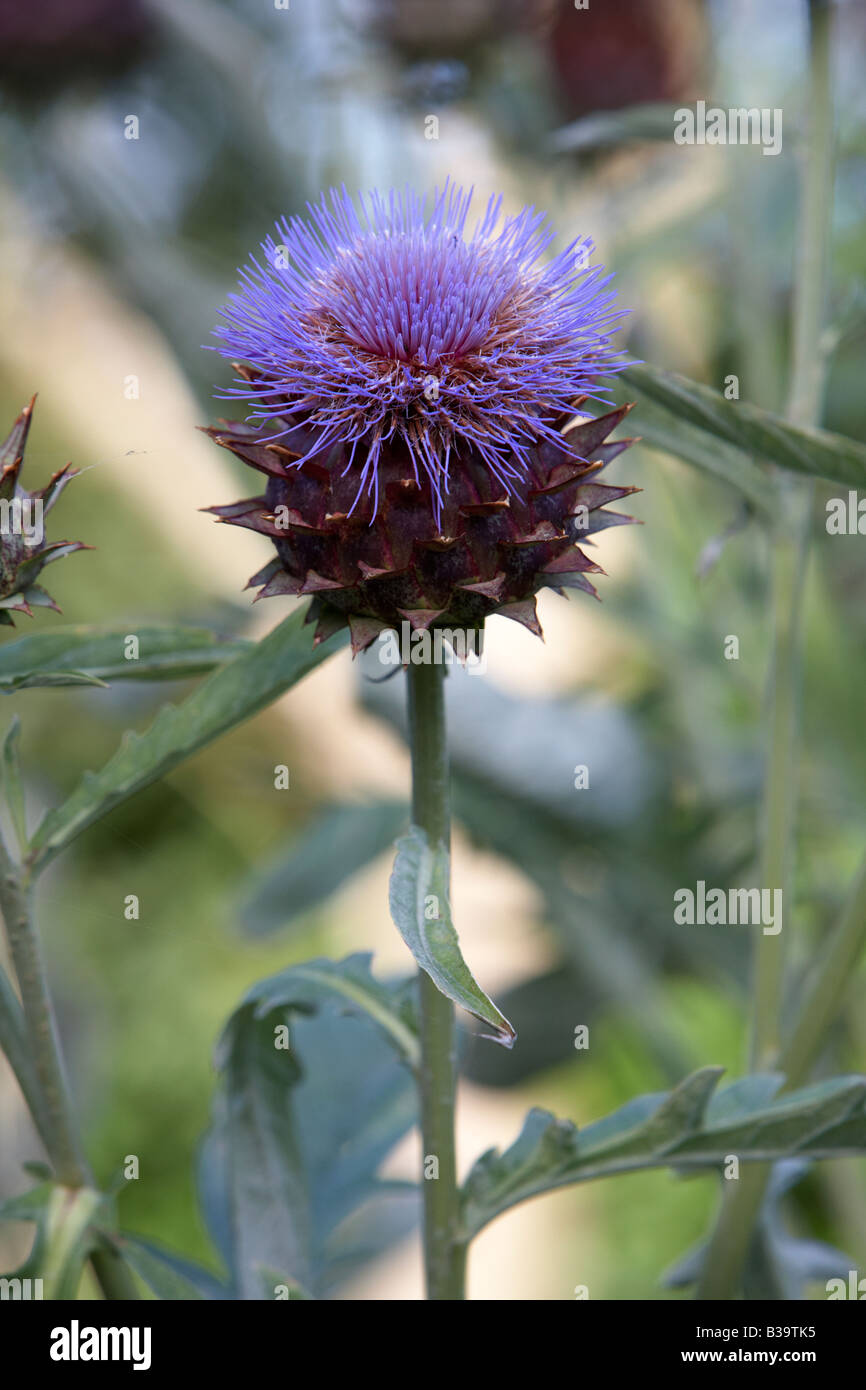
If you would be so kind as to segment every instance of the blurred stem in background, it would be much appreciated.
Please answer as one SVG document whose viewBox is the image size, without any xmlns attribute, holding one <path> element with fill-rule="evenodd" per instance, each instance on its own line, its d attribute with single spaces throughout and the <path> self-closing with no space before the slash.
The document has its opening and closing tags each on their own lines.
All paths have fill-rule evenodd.
<svg viewBox="0 0 866 1390">
<path fill-rule="evenodd" d="M 781 1058 L 780 1028 L 786 939 L 792 923 L 792 873 L 799 769 L 798 736 L 801 672 L 802 597 L 814 495 L 814 484 L 781 478 L 779 513 L 775 520 L 772 549 L 773 629 L 769 700 L 768 754 L 763 797 L 761 886 L 783 891 L 783 930 L 776 935 L 758 935 L 752 993 L 751 1068 L 755 1071 L 779 1068 Z M 828 0 L 809 0 L 809 138 L 801 196 L 799 249 L 793 284 L 792 358 L 786 415 L 794 424 L 817 425 L 821 413 L 826 363 L 822 340 L 832 208 L 834 124 L 831 85 L 831 6 Z M 697 1295 L 698 1299 L 732 1299 L 736 1296 L 770 1171 L 768 1164 L 749 1165 L 741 1177 L 727 1188 L 718 1223 L 708 1247 Z M 812 997 L 823 1000 L 827 992 L 818 983 Z M 838 951 L 825 957 L 822 967 L 845 953 Z M 810 1011 L 813 1019 L 821 1012 L 819 1007 Z"/>
<path fill-rule="evenodd" d="M 420 977 L 421 1041 L 422 1052 L 419 1075 L 422 1145 L 425 1267 L 428 1300 L 462 1300 L 465 1296 L 465 1245 L 459 1238 L 459 1195 L 457 1183 L 455 1130 L 456 1069 L 456 1035 L 453 1005 L 422 969 Z M 449 772 L 444 697 L 445 665 L 432 663 L 407 666 L 410 741 L 412 760 L 412 822 L 424 831 L 431 846 L 450 843 Z M 437 1160 L 436 1176 L 428 1176 L 426 1170 L 429 1158 Z"/>
<path fill-rule="evenodd" d="M 30 891 L 27 875 L 17 868 L 0 836 L 0 902 L 13 963 L 21 995 L 24 1028 L 32 1066 L 32 1077 L 28 1069 L 16 1074 L 60 1185 L 77 1190 L 94 1185 L 81 1145 L 69 1095 L 54 1013 L 38 937 L 32 917 Z M 91 1253 L 92 1267 L 106 1299 L 137 1300 L 136 1284 L 119 1255 L 106 1243 Z M 11 1005 L 4 995 L 3 1005 Z M 8 1058 L 14 1064 L 14 1052 Z"/>
</svg>

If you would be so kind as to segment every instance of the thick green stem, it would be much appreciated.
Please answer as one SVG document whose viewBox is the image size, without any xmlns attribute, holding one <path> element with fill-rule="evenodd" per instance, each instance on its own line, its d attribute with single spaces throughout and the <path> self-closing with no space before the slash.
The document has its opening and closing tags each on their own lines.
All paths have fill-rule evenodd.
<svg viewBox="0 0 866 1390">
<path fill-rule="evenodd" d="M 796 800 L 802 596 L 813 495 L 812 485 L 786 480 L 780 490 L 780 511 L 773 542 L 773 633 L 768 758 L 763 808 L 761 881 L 764 888 L 783 890 L 782 931 L 776 935 L 760 935 L 756 951 L 752 1001 L 751 1063 L 753 1070 L 782 1067 L 780 1025 L 784 970 L 784 946 L 790 921 L 790 899 Z M 833 189 L 833 114 L 831 84 L 831 18 L 828 0 L 810 0 L 810 134 L 801 202 L 799 252 L 794 281 L 793 346 L 786 417 L 798 424 L 816 424 L 820 411 L 826 366 L 821 342 Z M 771 1168 L 767 1164 L 749 1165 L 738 1181 L 728 1184 L 717 1225 L 710 1242 L 696 1296 L 700 1299 L 735 1299 Z"/>
<path fill-rule="evenodd" d="M 16 1040 L 28 1045 L 29 1055 L 15 1071 L 59 1182 L 74 1189 L 92 1185 L 92 1178 L 79 1141 L 63 1067 L 62 1056 L 39 941 L 32 919 L 29 886 L 12 860 L 0 836 L 0 905 L 22 1001 L 23 1037 Z M 106 1299 L 137 1300 L 138 1293 L 133 1276 L 113 1249 L 104 1248 L 94 1252 L 90 1261 Z M 18 1050 L 13 1048 L 12 1061 Z"/>
<path fill-rule="evenodd" d="M 465 1245 L 459 1236 L 459 1205 L 455 1137 L 456 1065 L 456 1036 L 453 1006 L 423 970 L 420 974 L 421 1048 L 419 1076 L 423 1154 L 424 1243 L 427 1295 L 430 1300 L 462 1300 L 465 1295 Z M 408 667 L 409 715 L 413 787 L 412 794 L 413 822 L 426 832 L 430 845 L 450 842 L 449 777 L 444 700 L 445 665 L 430 664 Z"/>
<path fill-rule="evenodd" d="M 15 1077 L 40 1137 L 47 1150 L 49 1142 L 50 1122 L 30 1054 L 26 1025 L 20 1001 L 4 968 L 0 964 L 0 1050 L 5 1055 Z"/>
<path fill-rule="evenodd" d="M 88 1180 L 87 1168 L 76 1135 L 66 1082 L 61 1061 L 55 1022 L 38 939 L 32 924 L 29 894 L 4 844 L 0 843 L 0 905 L 6 926 L 10 952 L 21 993 L 25 1025 L 32 1063 L 42 1100 L 40 1122 L 48 1128 L 44 1138 L 58 1181 L 69 1187 L 84 1186 Z"/>
</svg>

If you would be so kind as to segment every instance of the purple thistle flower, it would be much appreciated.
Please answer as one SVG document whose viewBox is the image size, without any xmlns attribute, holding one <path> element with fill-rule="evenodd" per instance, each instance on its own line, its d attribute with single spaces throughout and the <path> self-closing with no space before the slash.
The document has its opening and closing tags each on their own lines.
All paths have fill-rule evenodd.
<svg viewBox="0 0 866 1390">
<path fill-rule="evenodd" d="M 493 198 L 470 236 L 465 235 L 472 194 L 448 185 L 429 208 L 412 192 L 360 199 L 360 216 L 345 189 L 309 207 L 310 222 L 283 219 L 262 247 L 264 260 L 241 272 L 242 292 L 230 296 L 218 334 L 223 355 L 240 359 L 255 371 L 255 381 L 243 379 L 225 393 L 251 401 L 249 420 L 281 437 L 284 417 L 301 415 L 315 434 L 303 460 L 324 456 L 336 443 L 350 446 L 346 469 L 357 475 L 358 495 L 371 493 L 377 514 L 380 459 L 396 437 L 406 446 L 416 482 L 426 476 L 436 517 L 440 517 L 453 466 L 471 451 L 509 492 L 527 474 L 530 450 L 556 435 L 554 422 L 580 394 L 592 394 L 599 378 L 623 365 L 609 338 L 623 315 L 612 309 L 614 295 L 604 292 L 612 277 L 589 265 L 594 244 L 578 239 L 547 264 L 541 259 L 553 237 L 532 207 L 502 222 L 500 198 Z"/>
<path fill-rule="evenodd" d="M 492 612 L 504 613 L 538 632 L 534 594 L 545 585 L 595 590 L 586 575 L 600 570 L 574 542 L 632 518 L 601 509 L 636 489 L 600 485 L 596 474 L 630 443 L 606 438 L 630 408 L 623 406 L 596 419 L 576 415 L 602 378 L 625 365 L 610 339 L 620 320 L 602 268 L 590 266 L 592 242 L 585 238 L 545 262 L 552 235 L 532 207 L 503 222 L 500 199 L 492 199 L 477 226 L 466 236 L 471 195 L 449 184 L 428 209 L 415 193 L 372 195 L 357 209 L 344 190 L 309 208 L 310 220 L 283 220 L 222 311 L 219 352 L 235 359 L 239 377 L 223 394 L 248 403 L 249 419 L 207 432 L 268 479 L 265 495 L 211 510 L 226 522 L 256 530 L 274 540 L 278 557 L 250 582 L 263 585 L 261 595 L 312 594 L 320 639 L 348 621 L 356 650 L 368 645 L 383 628 L 395 626 L 479 628 Z"/>
</svg>

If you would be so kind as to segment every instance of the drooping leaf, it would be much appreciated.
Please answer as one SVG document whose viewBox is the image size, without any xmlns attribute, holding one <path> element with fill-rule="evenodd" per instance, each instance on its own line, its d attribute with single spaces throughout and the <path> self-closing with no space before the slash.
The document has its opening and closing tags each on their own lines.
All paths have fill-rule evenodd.
<svg viewBox="0 0 866 1390">
<path fill-rule="evenodd" d="M 674 1035 L 659 989 L 652 984 L 661 969 L 725 972 L 739 980 L 745 977 L 745 942 L 733 933 L 683 937 L 665 907 L 692 862 L 698 879 L 708 872 L 706 835 L 718 812 L 712 807 L 674 823 L 661 813 L 671 794 L 637 720 L 626 711 L 591 699 L 558 700 L 518 697 L 490 687 L 488 679 L 453 668 L 446 683 L 454 815 L 477 843 L 526 874 L 544 896 L 544 916 L 575 976 L 576 999 L 590 995 L 595 1009 L 625 1008 L 641 1027 L 655 1057 L 671 1084 L 695 1063 Z M 406 736 L 404 703 L 391 683 L 365 683 L 361 690 L 365 705 Z M 557 1014 L 544 1012 L 534 1019 L 534 1031 L 555 1029 Z M 576 763 L 588 764 L 592 786 L 576 790 Z M 720 862 L 712 872 L 720 883 L 728 883 L 730 865 Z M 619 871 L 625 855 L 636 871 L 625 876 Z M 499 1000 L 502 1011 L 519 1028 L 519 1019 Z M 487 1073 L 497 1065 L 493 1056 L 482 1063 Z M 579 889 L 585 879 L 594 885 L 589 893 Z M 511 1061 L 501 1069 L 504 1077 L 511 1075 Z M 585 1011 L 572 1016 L 588 1022 Z"/>
<path fill-rule="evenodd" d="M 391 879 L 389 897 L 392 917 L 418 964 L 445 995 L 494 1031 L 488 1036 L 508 1047 L 512 1046 L 516 1036 L 512 1026 L 478 985 L 462 957 L 458 937 L 452 921 L 448 892 L 449 872 L 449 853 L 446 844 L 431 846 L 425 832 L 420 827 L 412 826 L 408 835 L 398 841 L 396 861 Z"/>
<path fill-rule="evenodd" d="M 671 1092 L 637 1097 L 610 1116 L 581 1130 L 543 1111 L 531 1110 L 520 1136 L 504 1154 L 492 1149 L 480 1158 L 468 1176 L 464 1190 L 464 1224 L 470 1238 L 498 1214 L 525 1199 L 572 1183 L 665 1165 L 683 1171 L 718 1168 L 732 1154 L 742 1162 L 769 1161 L 790 1157 L 827 1158 L 866 1152 L 866 1076 L 841 1077 L 771 1099 L 783 1082 L 782 1076 L 749 1078 L 749 1084 L 711 1095 L 722 1069 L 706 1068 L 690 1076 Z"/>
<path fill-rule="evenodd" d="M 772 413 L 743 400 L 727 400 L 720 392 L 675 373 L 641 364 L 627 368 L 618 379 L 626 393 L 647 399 L 664 409 L 672 417 L 736 447 L 746 456 L 772 462 L 785 469 L 807 477 L 821 477 L 851 488 L 866 487 L 866 446 L 850 438 L 821 429 L 795 425 Z"/>
<path fill-rule="evenodd" d="M 506 991 L 500 1000 L 504 1013 L 513 1023 L 520 1040 L 520 1046 L 507 1053 L 500 1049 L 485 1047 L 476 1034 L 466 1038 L 461 1057 L 461 1075 L 477 1085 L 507 1088 L 520 1086 L 539 1074 L 561 1064 L 573 1044 L 576 1019 L 590 1026 L 607 1001 L 600 998 L 591 984 L 581 977 L 579 972 L 564 964 L 520 982 Z"/>
<path fill-rule="evenodd" d="M 101 686 L 115 680 L 174 680 L 207 673 L 249 650 L 252 644 L 244 640 L 223 638 L 207 629 L 176 627 L 145 627 L 116 631 L 80 626 L 69 626 L 58 631 L 25 636 L 0 647 L 0 693 L 10 693 L 27 688 L 46 686 L 91 685 Z M 130 635 L 138 639 L 138 657 L 127 660 L 125 653 Z"/>
<path fill-rule="evenodd" d="M 356 956 L 339 963 L 316 961 L 295 967 L 253 988 L 230 1020 L 217 1051 L 222 1083 L 201 1166 L 200 1192 L 209 1225 L 226 1262 L 236 1296 L 247 1299 L 273 1298 L 275 1283 L 298 1289 L 294 1296 L 326 1296 L 335 1284 L 407 1229 L 417 1203 L 377 1177 L 379 1165 L 415 1120 L 416 1097 L 410 1069 L 417 1047 L 406 990 L 402 983 L 390 991 L 371 977 L 368 957 Z"/>
<path fill-rule="evenodd" d="M 255 935 L 266 934 L 282 927 L 318 906 L 346 881 L 370 863 L 392 843 L 408 823 L 408 808 L 403 802 L 378 801 L 372 803 L 335 805 L 327 808 L 286 852 L 252 884 L 241 910 L 241 921 L 246 930 Z"/>
<path fill-rule="evenodd" d="M 48 813 L 32 838 L 34 871 L 39 871 L 83 830 L 122 801 L 171 771 L 183 760 L 266 707 L 345 643 L 345 633 L 338 634 L 314 648 L 312 629 L 304 624 L 303 610 L 290 615 L 262 641 L 211 674 L 181 706 L 165 706 L 145 734 L 128 733 L 113 756 L 100 772 L 87 774 L 77 788 L 60 807 Z"/>
</svg>

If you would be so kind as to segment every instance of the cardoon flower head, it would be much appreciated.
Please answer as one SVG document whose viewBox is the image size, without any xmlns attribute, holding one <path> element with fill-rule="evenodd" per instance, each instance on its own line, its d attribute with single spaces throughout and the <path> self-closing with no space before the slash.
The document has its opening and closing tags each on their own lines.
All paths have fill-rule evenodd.
<svg viewBox="0 0 866 1390">
<path fill-rule="evenodd" d="M 78 474 L 67 465 L 55 474 L 44 489 L 30 494 L 21 485 L 19 480 L 35 397 L 17 418 L 7 439 L 0 446 L 0 625 L 15 625 L 11 613 L 16 611 L 32 617 L 32 606 L 41 606 L 60 611 L 46 590 L 36 581 L 46 565 L 77 550 L 89 548 L 81 543 L 60 541 L 49 545 L 45 541 L 44 518 L 70 480 Z"/>
<path fill-rule="evenodd" d="M 599 569 L 573 545 L 577 537 L 629 519 L 597 509 L 635 489 L 601 487 L 594 475 L 628 443 L 603 443 L 626 409 L 589 421 L 574 416 L 600 379 L 623 365 L 610 337 L 620 319 L 602 269 L 590 267 L 591 241 L 577 241 L 550 261 L 542 259 L 552 237 L 532 207 L 503 222 L 500 199 L 491 200 L 475 228 L 466 232 L 471 195 L 448 186 L 429 207 L 413 193 L 371 196 L 358 211 L 344 190 L 310 208 L 310 221 L 283 221 L 241 278 L 241 288 L 222 312 L 219 351 L 237 359 L 238 380 L 226 393 L 248 403 L 248 422 L 208 432 L 269 479 L 264 497 L 212 510 L 224 520 L 261 531 L 275 539 L 278 559 L 252 581 L 264 583 L 263 593 L 316 594 L 321 636 L 349 620 L 356 649 L 394 624 L 478 626 L 495 610 L 537 628 L 533 594 L 545 584 L 592 587 L 584 574 Z"/>
</svg>

